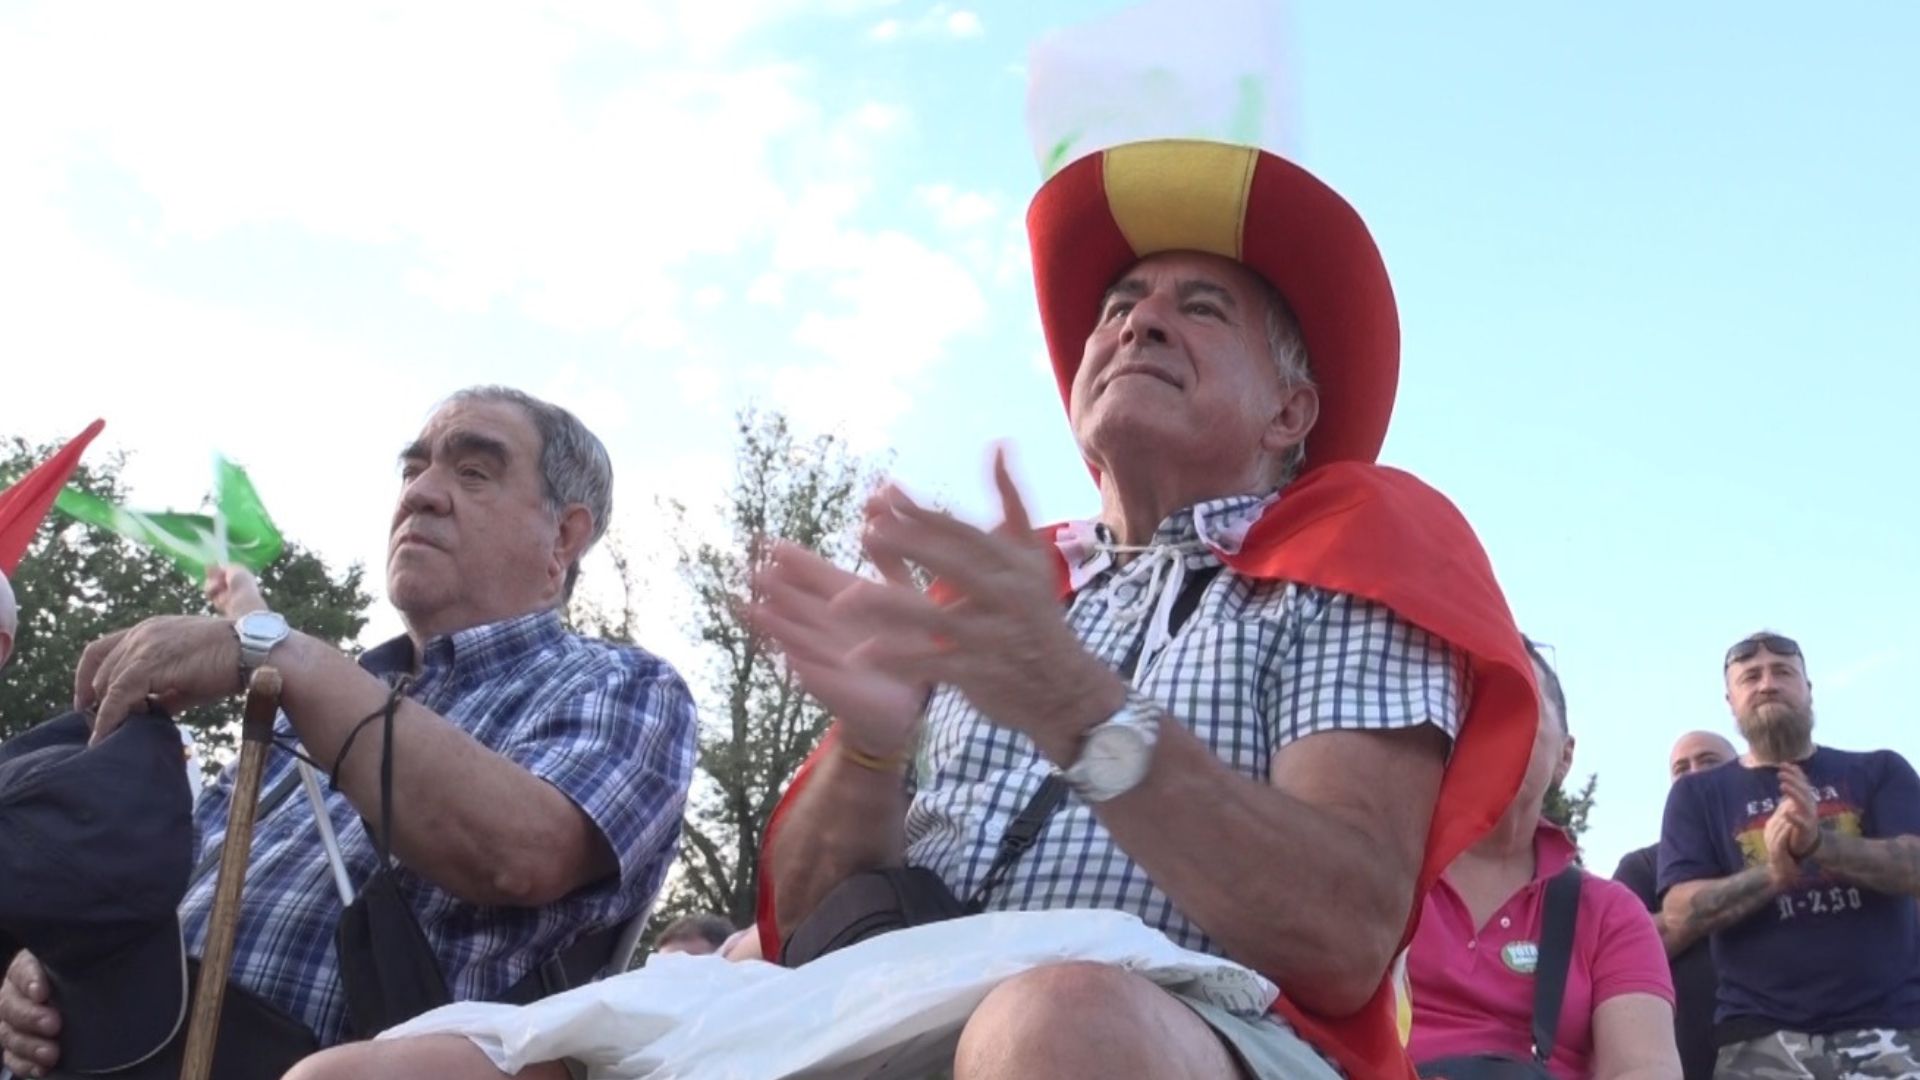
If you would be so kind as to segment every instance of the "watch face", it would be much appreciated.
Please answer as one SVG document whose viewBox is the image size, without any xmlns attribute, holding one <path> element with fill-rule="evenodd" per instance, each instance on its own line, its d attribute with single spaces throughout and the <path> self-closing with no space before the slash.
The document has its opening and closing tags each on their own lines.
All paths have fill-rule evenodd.
<svg viewBox="0 0 1920 1080">
<path fill-rule="evenodd" d="M 1116 724 L 1105 724 L 1089 733 L 1076 768 L 1084 779 L 1084 785 L 1097 794 L 1106 793 L 1117 794 L 1131 788 L 1144 778 L 1150 764 L 1152 743 L 1138 728 Z"/>
<path fill-rule="evenodd" d="M 272 645 L 282 640 L 290 633 L 289 626 L 280 614 L 268 611 L 256 611 L 244 615 L 235 626 L 244 643 Z"/>
</svg>

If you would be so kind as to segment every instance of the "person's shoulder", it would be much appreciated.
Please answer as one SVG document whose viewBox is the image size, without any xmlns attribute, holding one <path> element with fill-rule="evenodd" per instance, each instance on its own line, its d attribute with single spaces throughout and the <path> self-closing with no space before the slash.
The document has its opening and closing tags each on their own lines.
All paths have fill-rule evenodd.
<svg viewBox="0 0 1920 1080">
<path fill-rule="evenodd" d="M 635 643 L 609 640 L 569 631 L 563 637 L 560 647 L 590 671 L 598 673 L 621 673 L 639 679 L 663 679 L 678 683 L 684 682 L 679 672 L 665 659 Z"/>
<path fill-rule="evenodd" d="M 1621 945 L 1640 939 L 1652 940 L 1654 949 L 1662 949 L 1658 944 L 1658 931 L 1650 915 L 1647 903 L 1625 884 L 1583 870 L 1581 901 L 1583 920 L 1591 911 L 1594 925 L 1600 936 L 1617 951 Z"/>
<path fill-rule="evenodd" d="M 1635 916 L 1645 918 L 1645 904 L 1626 884 L 1582 868 L 1581 872 L 1582 882 L 1582 902 L 1611 913 L 1616 908 L 1631 909 Z"/>
<path fill-rule="evenodd" d="M 1732 760 L 1713 768 L 1696 770 L 1678 778 L 1672 783 L 1671 790 L 1677 795 L 1705 796 L 1732 790 L 1745 782 L 1751 770 L 1737 760 Z"/>
<path fill-rule="evenodd" d="M 1659 845 L 1657 841 L 1656 843 L 1627 852 L 1619 860 L 1611 877 L 1614 881 L 1621 882 L 1633 876 L 1643 874 L 1651 876 L 1657 864 Z"/>
<path fill-rule="evenodd" d="M 1815 755 L 1843 766 L 1856 766 L 1863 765 L 1879 769 L 1912 770 L 1912 765 L 1904 755 L 1890 748 L 1883 748 L 1867 750 L 1848 750 L 1821 745 Z"/>
</svg>

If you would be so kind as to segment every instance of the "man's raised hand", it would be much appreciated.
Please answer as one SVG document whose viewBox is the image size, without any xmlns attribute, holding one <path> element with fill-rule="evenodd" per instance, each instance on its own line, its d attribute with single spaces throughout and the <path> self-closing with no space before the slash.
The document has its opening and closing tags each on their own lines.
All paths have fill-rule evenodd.
<svg viewBox="0 0 1920 1080">
<path fill-rule="evenodd" d="M 229 619 L 236 619 L 249 613 L 268 609 L 254 575 L 241 565 L 213 566 L 208 569 L 204 590 L 210 605 L 223 616 Z"/>
<path fill-rule="evenodd" d="M 1027 733 L 1054 760 L 1071 760 L 1083 732 L 1119 707 L 1127 692 L 1124 682 L 1084 648 L 1062 617 L 1058 594 L 1058 557 L 1050 544 L 1036 535 L 1003 453 L 995 454 L 995 481 L 1002 505 L 1003 523 L 987 531 L 920 505 L 896 488 L 883 488 L 869 512 L 862 546 L 878 567 L 923 567 L 939 584 L 939 602 L 916 593 L 870 609 L 878 633 L 870 651 L 872 662 L 901 678 L 927 685 L 954 684 L 990 722 Z"/>
<path fill-rule="evenodd" d="M 778 644 L 793 675 L 838 721 L 842 738 L 860 752 L 888 760 L 906 755 L 917 739 L 919 720 L 930 686 L 873 663 L 876 636 L 884 632 L 877 611 L 923 600 L 909 585 L 871 581 L 842 569 L 801 546 L 783 542 L 773 545 L 770 559 L 753 576 L 755 598 L 746 613 L 752 626 Z"/>
</svg>

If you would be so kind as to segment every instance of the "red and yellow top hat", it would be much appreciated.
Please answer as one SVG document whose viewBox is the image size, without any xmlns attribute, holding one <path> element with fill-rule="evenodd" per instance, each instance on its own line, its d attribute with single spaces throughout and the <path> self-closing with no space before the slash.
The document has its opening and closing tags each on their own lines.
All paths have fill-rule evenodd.
<svg viewBox="0 0 1920 1080">
<path fill-rule="evenodd" d="M 1399 325 L 1392 289 L 1383 261 L 1362 218 L 1342 197 L 1300 166 L 1257 148 L 1196 140 L 1152 140 L 1115 146 L 1069 164 L 1043 185 L 1028 211 L 1028 227 L 1042 324 L 1063 402 L 1069 400 L 1073 378 L 1106 290 L 1139 260 L 1156 253 L 1187 249 L 1237 260 L 1265 278 L 1285 298 L 1297 318 L 1320 393 L 1320 415 L 1307 444 L 1307 467 L 1345 460 L 1373 462 L 1382 448 L 1399 378 Z"/>
</svg>

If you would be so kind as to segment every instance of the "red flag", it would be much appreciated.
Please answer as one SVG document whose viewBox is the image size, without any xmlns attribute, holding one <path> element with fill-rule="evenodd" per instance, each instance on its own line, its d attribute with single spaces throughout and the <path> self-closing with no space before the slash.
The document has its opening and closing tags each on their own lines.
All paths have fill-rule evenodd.
<svg viewBox="0 0 1920 1080">
<path fill-rule="evenodd" d="M 11 575 L 17 567 L 58 493 L 76 466 L 83 451 L 104 426 L 104 420 L 96 420 L 53 456 L 29 472 L 0 494 L 0 573 Z"/>
</svg>

